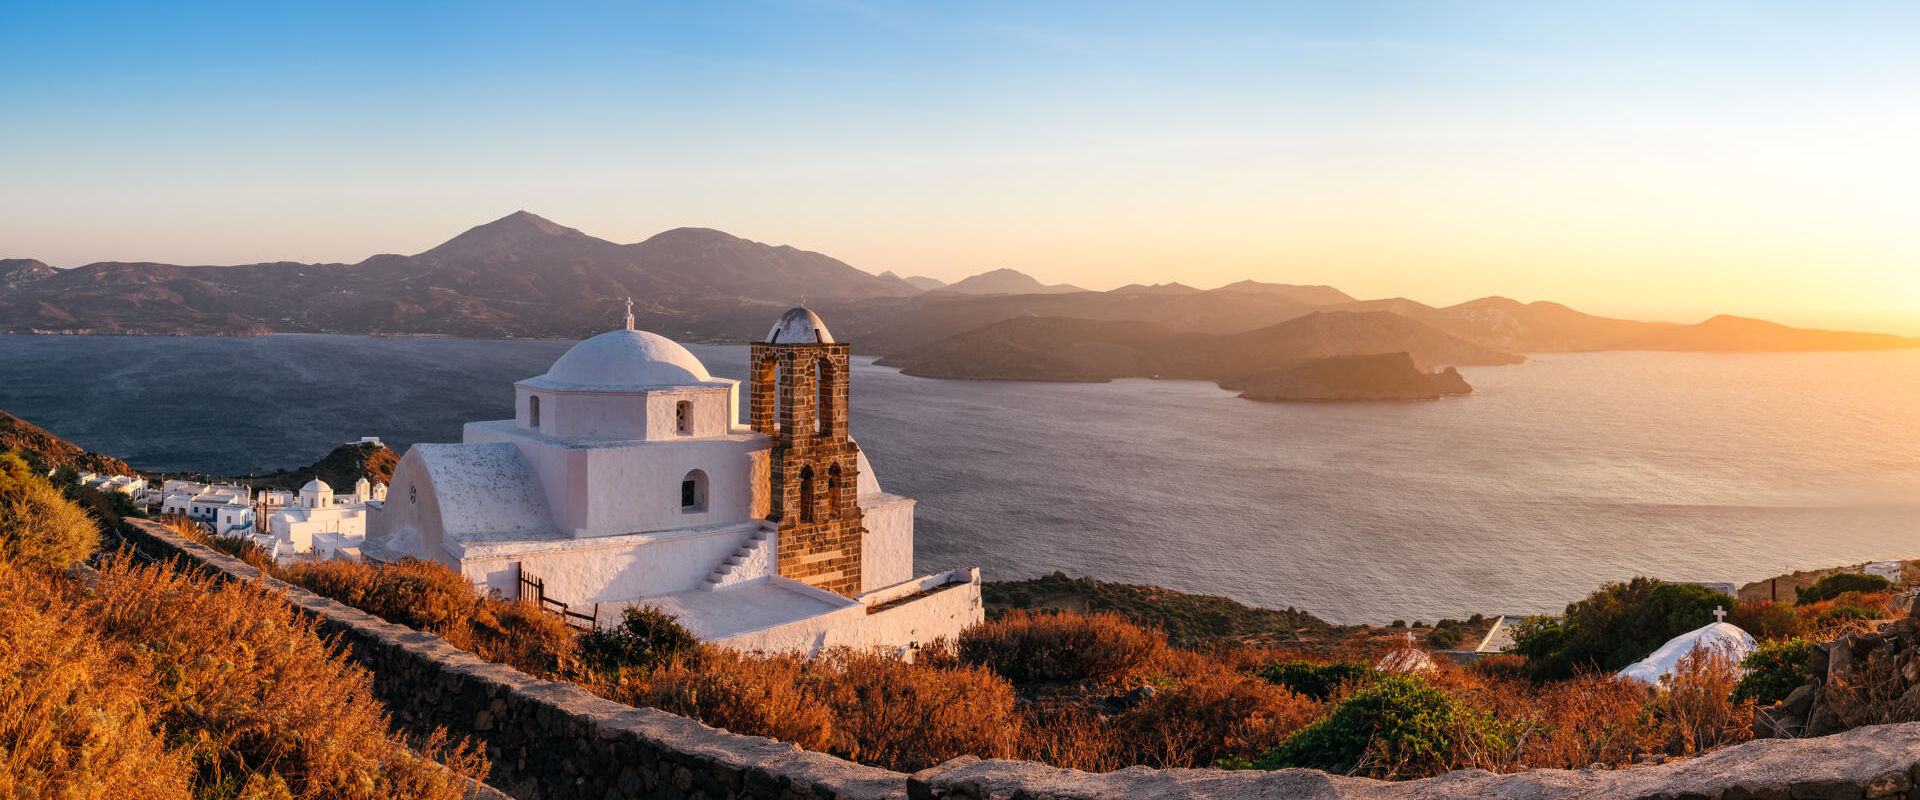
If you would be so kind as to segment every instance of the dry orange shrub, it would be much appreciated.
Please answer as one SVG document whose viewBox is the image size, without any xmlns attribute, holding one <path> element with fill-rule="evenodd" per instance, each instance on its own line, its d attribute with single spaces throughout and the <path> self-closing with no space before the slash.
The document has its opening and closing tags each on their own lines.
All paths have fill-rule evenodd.
<svg viewBox="0 0 1920 800">
<path fill-rule="evenodd" d="M 574 661 L 576 633 L 556 615 L 525 605 L 481 594 L 467 578 L 437 562 L 408 560 L 391 565 L 342 560 L 297 563 L 284 569 L 285 580 L 392 622 L 437 634 L 455 646 L 491 661 L 508 664 L 528 673 L 544 677 L 577 676 Z"/>
<path fill-rule="evenodd" d="M 643 680 L 625 680 L 618 684 L 589 686 L 601 695 L 637 706 L 650 706 L 741 734 L 767 736 L 814 750 L 825 751 L 832 740 L 833 711 L 808 686 L 809 659 L 797 654 L 751 654 L 707 645 L 696 657 L 676 659 Z"/>
<path fill-rule="evenodd" d="M 281 599 L 247 586 L 112 560 L 88 590 L 62 575 L 0 569 L 0 595 L 8 598 L 0 618 L 8 664 L 31 665 L 0 684 L 0 735 L 6 736 L 5 757 L 22 769 L 8 769 L 0 795 L 44 796 L 55 787 L 76 797 L 215 797 L 284 795 L 345 800 L 397 797 L 455 800 L 465 793 L 455 773 L 478 777 L 487 769 L 481 755 L 436 736 L 420 750 L 448 767 L 417 756 L 389 731 L 384 709 L 371 696 L 369 675 L 316 635 L 313 622 L 295 614 Z"/>
<path fill-rule="evenodd" d="M 1038 613 L 1016 610 L 999 618 L 970 627 L 960 635 L 956 648 L 961 661 L 986 667 L 1011 680 L 1024 683 L 1087 681 L 1110 683 L 1129 676 L 1167 649 L 1165 637 L 1157 631 L 1146 630 L 1113 613 L 1075 614 Z"/>
<path fill-rule="evenodd" d="M 146 702 L 151 689 L 144 676 L 124 668 L 119 647 L 89 635 L 62 612 L 63 590 L 48 577 L 9 572 L 0 575 L 0 662 L 6 663 L 8 676 L 0 682 L 0 798 L 35 797 L 56 789 L 74 800 L 107 800 L 128 797 L 180 800 L 191 798 L 192 760 L 187 752 L 170 751 L 159 733 L 157 713 Z"/>
<path fill-rule="evenodd" d="M 887 764 L 902 770 L 921 770 L 963 754 L 1000 758 L 1012 754 L 1013 741 L 1007 735 L 1019 729 L 1012 684 L 982 667 L 930 668 L 871 651 L 835 649 L 818 656 L 814 673 L 820 692 L 834 712 L 835 725 L 832 750 L 860 762 Z"/>
<path fill-rule="evenodd" d="M 855 760 L 905 770 L 921 769 L 965 753 L 992 757 L 1009 755 L 1019 724 L 1012 687 L 1003 679 L 981 668 L 940 668 L 906 662 L 874 652 L 834 649 L 812 658 L 794 654 L 751 654 L 707 646 L 694 657 L 676 660 L 642 680 L 597 688 L 610 697 L 689 716 L 738 733 L 768 736 Z"/>
<path fill-rule="evenodd" d="M 1752 738 L 1753 702 L 1735 703 L 1729 699 L 1742 674 L 1737 660 L 1718 650 L 1696 647 L 1691 653 L 1682 657 L 1665 689 L 1649 707 L 1657 726 L 1652 745 L 1671 755 L 1689 755 Z"/>
<path fill-rule="evenodd" d="M 1157 661 L 1156 689 L 1150 698 L 1112 720 L 1124 765 L 1139 764 L 1168 768 L 1205 767 L 1225 758 L 1253 756 L 1270 749 L 1321 714 L 1326 705 L 1230 668 L 1215 657 L 1189 651 L 1167 650 Z"/>
</svg>

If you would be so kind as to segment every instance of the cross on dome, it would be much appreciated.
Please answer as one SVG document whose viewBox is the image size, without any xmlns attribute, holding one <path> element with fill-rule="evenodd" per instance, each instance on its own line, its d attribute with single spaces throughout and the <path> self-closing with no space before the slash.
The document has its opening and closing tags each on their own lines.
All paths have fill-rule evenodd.
<svg viewBox="0 0 1920 800">
<path fill-rule="evenodd" d="M 1727 612 L 1723 606 L 1717 606 L 1713 613 L 1717 623 L 1724 623 Z"/>
<path fill-rule="evenodd" d="M 635 329 L 635 320 L 633 314 L 633 302 L 630 296 L 625 299 L 625 329 L 630 331 Z"/>
</svg>

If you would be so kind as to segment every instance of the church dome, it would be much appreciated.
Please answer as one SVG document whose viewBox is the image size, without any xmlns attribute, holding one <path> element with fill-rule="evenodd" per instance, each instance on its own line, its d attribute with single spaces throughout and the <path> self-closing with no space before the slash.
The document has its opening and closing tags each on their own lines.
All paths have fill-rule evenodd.
<svg viewBox="0 0 1920 800">
<path fill-rule="evenodd" d="M 597 335 L 575 345 L 553 363 L 546 374 L 532 381 L 553 387 L 624 390 L 690 385 L 711 381 L 712 377 L 697 357 L 676 342 L 653 333 L 623 328 Z"/>
<path fill-rule="evenodd" d="M 835 341 L 821 319 L 812 311 L 804 307 L 796 307 L 787 311 L 771 329 L 765 341 L 770 344 L 831 344 Z"/>
<path fill-rule="evenodd" d="M 301 487 L 301 493 L 330 493 L 334 490 L 327 483 L 316 478 L 311 480 Z"/>
</svg>

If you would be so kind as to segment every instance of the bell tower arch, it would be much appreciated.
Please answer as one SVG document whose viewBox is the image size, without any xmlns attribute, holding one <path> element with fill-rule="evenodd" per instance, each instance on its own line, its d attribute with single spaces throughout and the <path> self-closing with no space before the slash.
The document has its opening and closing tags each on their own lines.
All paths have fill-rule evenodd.
<svg viewBox="0 0 1920 800">
<path fill-rule="evenodd" d="M 857 496 L 858 446 L 850 439 L 848 421 L 850 345 L 835 341 L 817 315 L 802 306 L 787 311 L 763 341 L 750 344 L 750 428 L 773 439 L 770 456 L 770 509 L 767 519 L 778 526 L 778 574 L 847 596 L 859 594 L 862 584 L 862 541 L 865 527 Z"/>
</svg>

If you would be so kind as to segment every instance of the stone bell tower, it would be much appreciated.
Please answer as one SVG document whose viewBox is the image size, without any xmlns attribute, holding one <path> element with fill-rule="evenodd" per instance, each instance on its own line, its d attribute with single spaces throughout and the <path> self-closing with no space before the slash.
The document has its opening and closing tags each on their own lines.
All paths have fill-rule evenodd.
<svg viewBox="0 0 1920 800">
<path fill-rule="evenodd" d="M 764 340 L 750 345 L 751 390 L 749 420 L 752 430 L 771 437 L 769 520 L 778 526 L 777 574 L 850 597 L 861 592 L 863 515 L 858 504 L 858 448 L 848 435 L 850 345 L 836 342 L 816 314 L 801 306 L 787 311 Z"/>
</svg>

